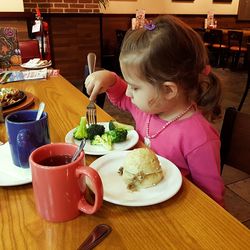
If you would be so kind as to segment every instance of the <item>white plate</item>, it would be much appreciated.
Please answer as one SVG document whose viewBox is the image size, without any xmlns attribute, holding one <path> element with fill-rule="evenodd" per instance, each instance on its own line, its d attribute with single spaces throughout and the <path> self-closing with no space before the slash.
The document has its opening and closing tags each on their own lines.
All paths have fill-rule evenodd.
<svg viewBox="0 0 250 250">
<path fill-rule="evenodd" d="M 30 66 L 25 63 L 20 65 L 22 67 L 26 69 L 41 69 L 49 67 L 53 64 L 51 62 L 49 63 L 44 65 L 38 66 Z"/>
<path fill-rule="evenodd" d="M 30 168 L 26 169 L 18 167 L 13 164 L 9 147 L 9 143 L 5 143 L 5 144 L 0 146 L 1 163 L 0 164 L 0 186 L 14 186 L 26 184 L 32 182 L 31 170 Z"/>
<path fill-rule="evenodd" d="M 106 150 L 103 146 L 95 145 L 91 145 L 89 140 L 87 140 L 84 150 L 85 154 L 92 155 L 104 155 L 110 153 L 114 151 L 118 151 L 130 149 L 132 147 L 138 142 L 139 138 L 139 137 L 138 133 L 134 130 L 129 130 L 128 132 L 127 139 L 126 141 L 119 143 L 115 143 L 114 142 L 112 151 Z M 75 128 L 71 130 L 70 130 L 65 137 L 65 142 L 70 143 L 72 143 L 78 145 L 80 144 L 80 141 L 73 138 L 73 133 L 75 129 Z M 103 125 L 104 125 L 105 129 L 105 131 L 108 131 L 108 122 L 98 122 L 98 124 Z"/>
<path fill-rule="evenodd" d="M 163 181 L 152 187 L 133 192 L 127 189 L 126 185 L 123 181 L 121 176 L 117 173 L 119 169 L 123 164 L 125 157 L 129 151 L 121 151 L 119 152 L 115 152 L 101 157 L 91 163 L 90 167 L 91 167 L 97 170 L 102 180 L 104 191 L 104 200 L 115 204 L 127 206 L 146 206 L 160 203 L 169 199 L 176 194 L 179 190 L 182 184 L 182 178 L 181 174 L 179 170 L 173 163 L 166 159 L 160 156 L 158 156 L 164 175 Z M 88 184 L 91 189 L 91 185 L 87 179 Z"/>
</svg>

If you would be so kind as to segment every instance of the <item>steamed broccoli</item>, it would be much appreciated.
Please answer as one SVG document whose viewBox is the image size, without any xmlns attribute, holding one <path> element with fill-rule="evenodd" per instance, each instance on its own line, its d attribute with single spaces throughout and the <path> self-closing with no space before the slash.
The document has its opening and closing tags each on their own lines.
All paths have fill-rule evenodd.
<svg viewBox="0 0 250 250">
<path fill-rule="evenodd" d="M 105 149 L 110 150 L 112 150 L 112 142 L 111 137 L 108 133 L 104 133 L 104 134 L 100 136 L 101 135 L 96 135 L 92 141 L 91 139 L 91 145 L 101 145 L 105 147 Z"/>
<path fill-rule="evenodd" d="M 112 120 L 109 122 L 109 130 L 113 130 L 119 128 L 121 128 L 127 130 L 132 130 L 135 128 L 132 126 L 127 124 L 116 122 L 118 121 Z"/>
<path fill-rule="evenodd" d="M 87 131 L 88 139 L 93 140 L 96 135 L 100 135 L 101 137 L 102 133 L 103 135 L 105 131 L 105 127 L 103 125 L 97 124 L 94 124 L 90 125 L 87 129 Z"/>
<path fill-rule="evenodd" d="M 116 129 L 108 131 L 107 134 L 108 134 L 112 137 L 111 138 L 112 143 L 116 143 L 126 141 L 128 132 L 126 129 L 120 128 L 116 128 Z"/>
<path fill-rule="evenodd" d="M 86 127 L 87 122 L 86 117 L 81 117 L 80 121 L 80 125 L 75 129 L 73 133 L 73 137 L 78 140 L 80 140 L 84 138 L 87 138 L 88 137 L 87 132 L 87 125 Z"/>
</svg>

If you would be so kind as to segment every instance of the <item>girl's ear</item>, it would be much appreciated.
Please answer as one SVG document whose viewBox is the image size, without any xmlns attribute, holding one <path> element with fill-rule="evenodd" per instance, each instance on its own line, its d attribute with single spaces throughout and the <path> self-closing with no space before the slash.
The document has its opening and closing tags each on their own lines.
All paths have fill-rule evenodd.
<svg viewBox="0 0 250 250">
<path fill-rule="evenodd" d="M 178 94 L 178 89 L 177 85 L 173 82 L 164 82 L 163 85 L 163 89 L 165 96 L 165 98 L 169 100 L 175 98 Z"/>
</svg>

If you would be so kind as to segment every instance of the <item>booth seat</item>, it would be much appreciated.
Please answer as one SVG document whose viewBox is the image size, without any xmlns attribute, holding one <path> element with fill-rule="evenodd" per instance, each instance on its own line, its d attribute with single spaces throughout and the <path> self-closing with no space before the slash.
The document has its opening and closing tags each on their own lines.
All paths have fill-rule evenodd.
<svg viewBox="0 0 250 250">
<path fill-rule="evenodd" d="M 19 47 L 21 55 L 22 61 L 22 63 L 26 63 L 27 62 L 31 59 L 36 58 L 41 58 L 41 54 L 40 53 L 38 40 L 34 39 L 29 39 L 31 40 L 25 40 L 19 41 Z"/>
</svg>

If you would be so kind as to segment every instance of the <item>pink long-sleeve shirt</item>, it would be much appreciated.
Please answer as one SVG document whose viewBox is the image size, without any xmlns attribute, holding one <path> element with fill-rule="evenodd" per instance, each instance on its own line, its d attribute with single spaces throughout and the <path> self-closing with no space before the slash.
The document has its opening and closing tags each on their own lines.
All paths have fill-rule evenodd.
<svg viewBox="0 0 250 250">
<path fill-rule="evenodd" d="M 203 116 L 200 112 L 196 112 L 190 117 L 178 120 L 168 126 L 156 137 L 150 140 L 151 142 L 151 148 L 158 154 L 170 160 L 180 169 L 181 173 L 212 198 L 221 205 L 223 205 L 224 184 L 220 175 L 220 143 L 219 134 Z M 125 94 L 127 85 L 122 79 L 116 76 L 116 81 L 114 85 L 107 90 L 108 97 L 113 104 L 118 107 L 131 113 L 136 123 L 136 129 L 142 141 L 145 136 L 147 123 L 150 114 L 145 113 L 138 109 Z M 156 115 L 151 115 L 149 134 L 152 135 L 158 132 L 158 131 L 167 123 Z"/>
</svg>

